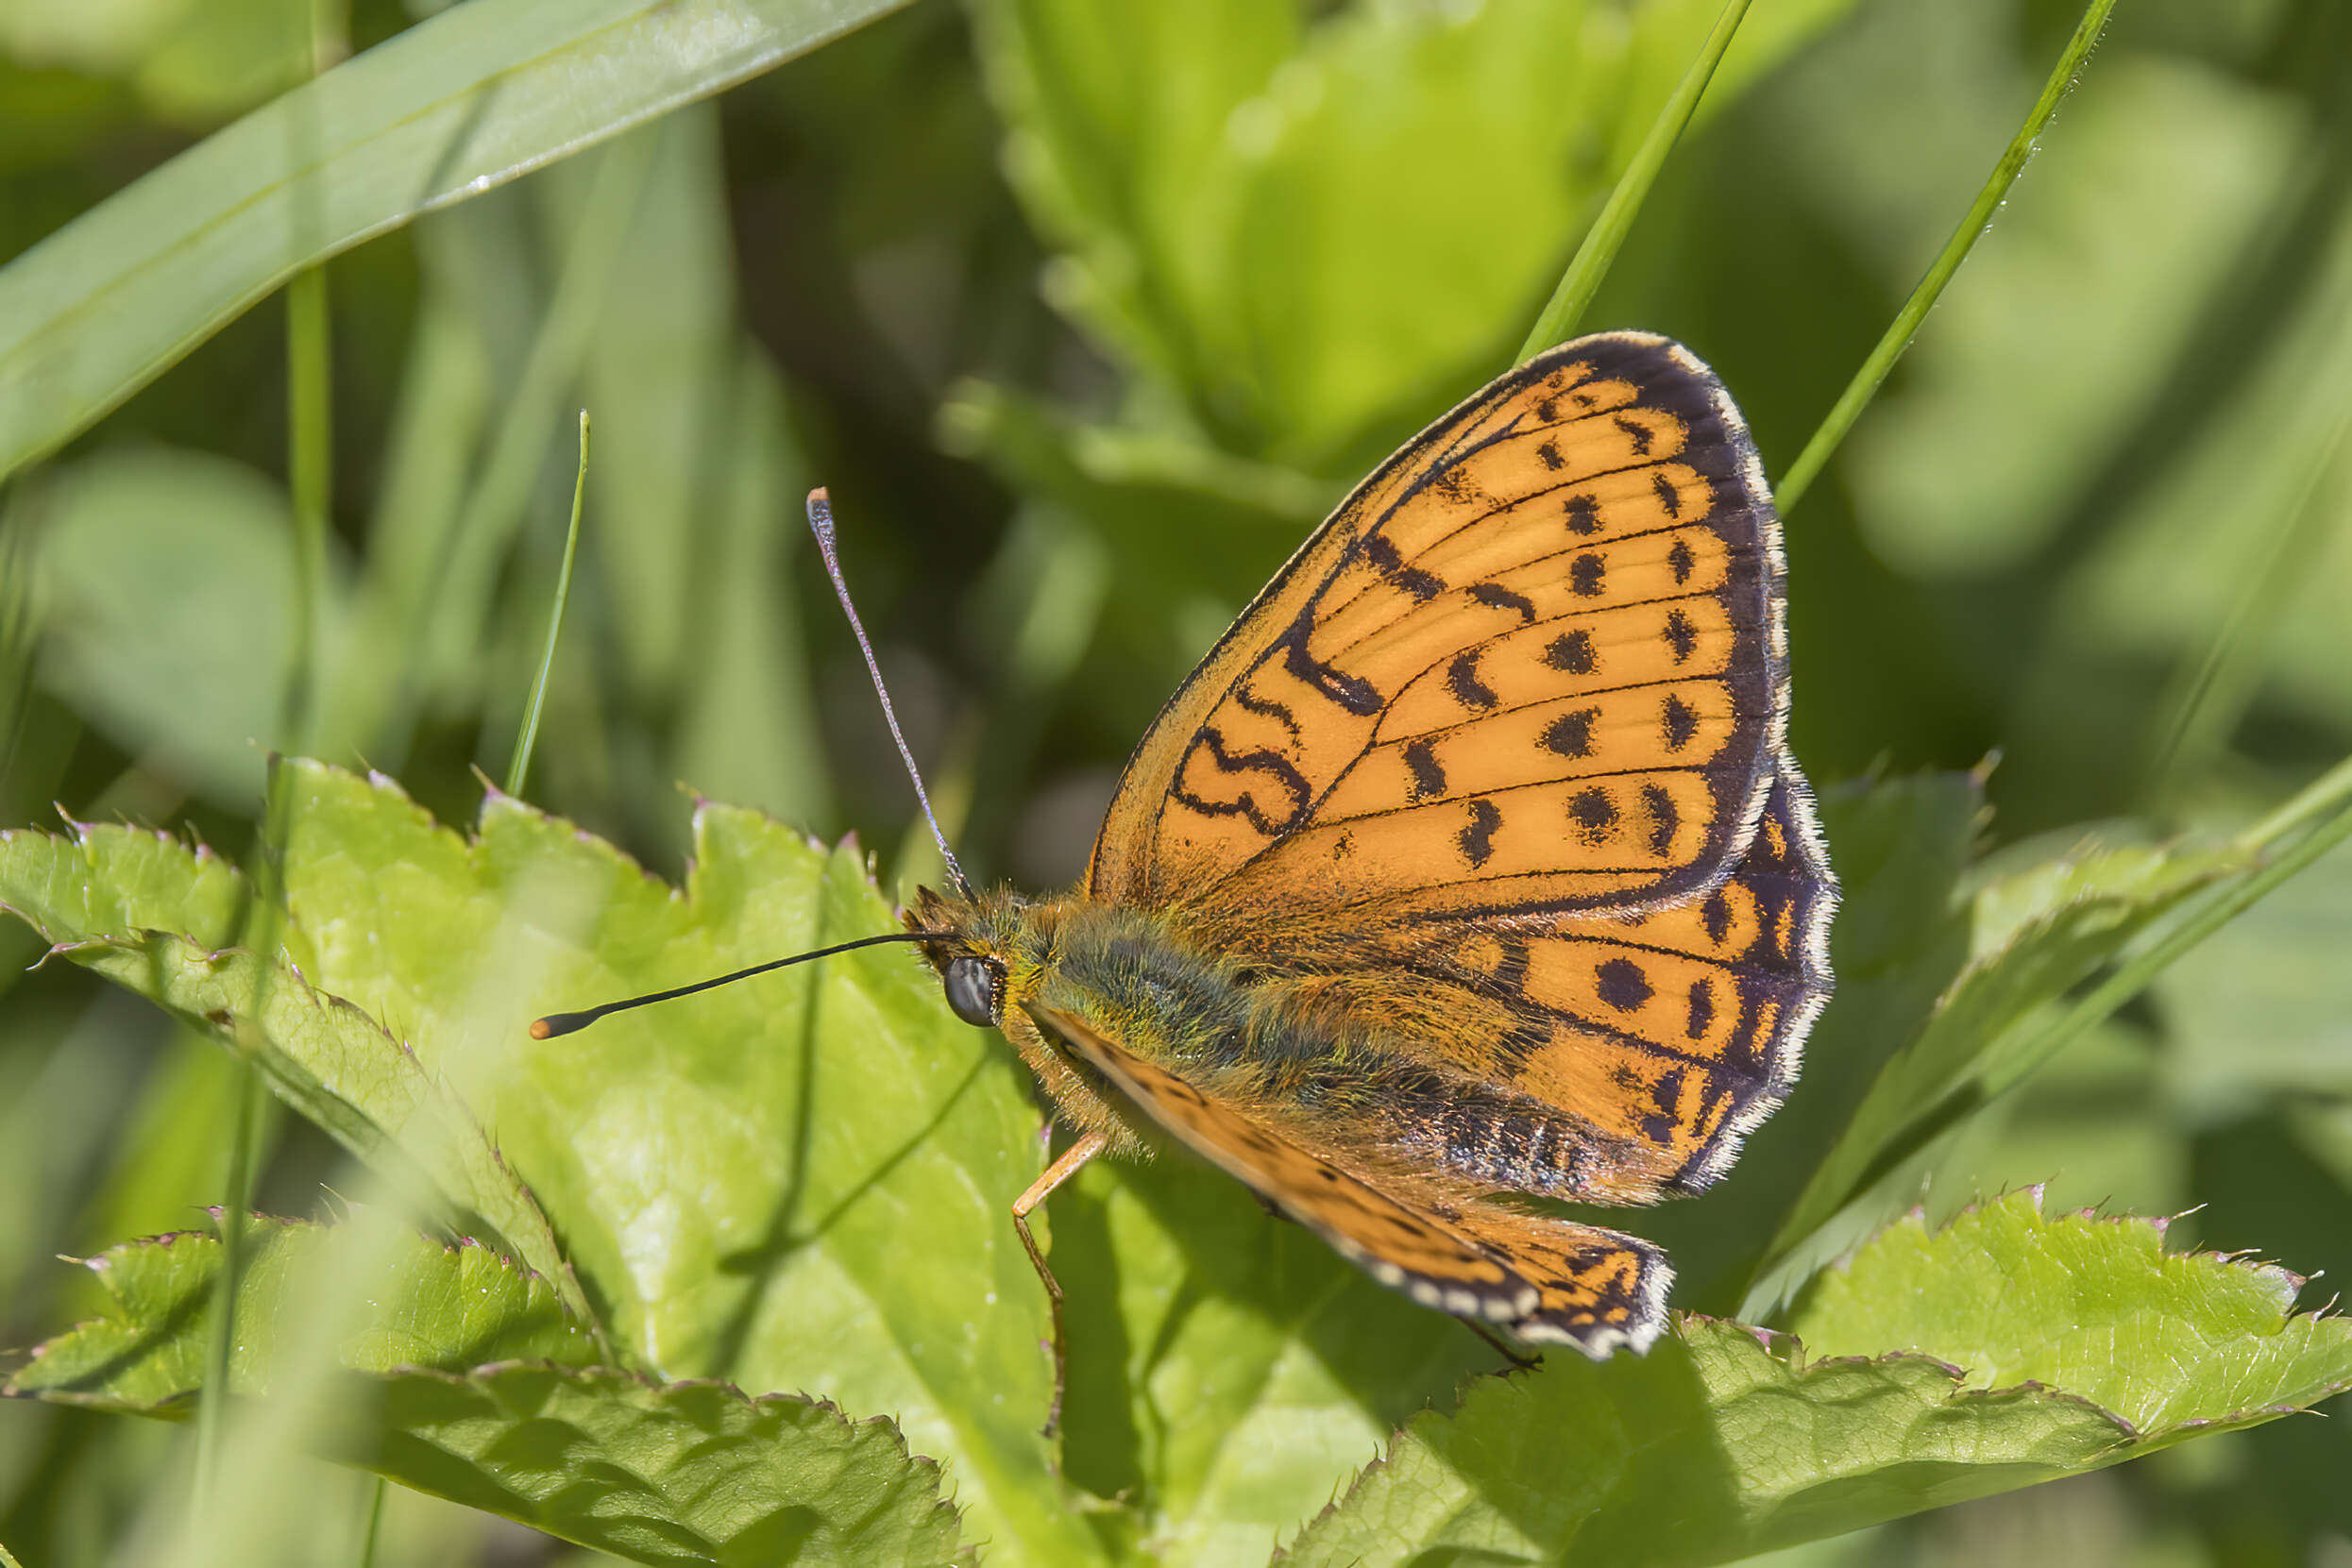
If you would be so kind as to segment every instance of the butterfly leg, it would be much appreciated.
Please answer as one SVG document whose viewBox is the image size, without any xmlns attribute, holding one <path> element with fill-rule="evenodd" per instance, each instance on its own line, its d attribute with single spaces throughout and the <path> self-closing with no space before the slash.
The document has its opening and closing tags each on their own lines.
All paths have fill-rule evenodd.
<svg viewBox="0 0 2352 1568">
<path fill-rule="evenodd" d="M 1051 1318 L 1054 1391 L 1044 1435 L 1050 1437 L 1058 1430 L 1063 1400 L 1065 1374 L 1063 1293 L 1034 1239 L 1026 1219 L 1053 1191 L 1103 1151 L 1108 1139 L 1102 1132 L 1090 1132 L 1079 1138 L 1013 1203 L 1011 1212 L 1014 1227 L 1048 1295 Z"/>
</svg>

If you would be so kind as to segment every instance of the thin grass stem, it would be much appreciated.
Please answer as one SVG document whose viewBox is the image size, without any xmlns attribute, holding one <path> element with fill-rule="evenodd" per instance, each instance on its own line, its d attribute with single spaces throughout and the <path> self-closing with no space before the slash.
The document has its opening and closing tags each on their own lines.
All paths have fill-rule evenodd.
<svg viewBox="0 0 2352 1568">
<path fill-rule="evenodd" d="M 591 425 L 589 413 L 584 408 L 579 414 L 579 452 L 574 492 L 565 545 L 542 657 L 506 778 L 506 794 L 521 797 L 541 717 L 570 589 L 582 520 L 585 481 L 589 462 Z"/>
<path fill-rule="evenodd" d="M 387 1482 L 381 1475 L 365 1477 L 361 1526 L 355 1561 L 357 1568 L 373 1568 L 378 1551 Z"/>
<path fill-rule="evenodd" d="M 1751 0 L 1729 0 L 1699 53 L 1662 109 L 1566 268 L 1517 354 L 1519 363 L 1572 336 L 1601 284 L 1667 159 L 1692 116 L 1748 9 Z"/>
<path fill-rule="evenodd" d="M 2027 118 L 2003 154 L 1970 210 L 1887 329 L 1779 483 L 1774 497 L 1777 510 L 1785 516 L 1802 497 L 1908 346 L 1943 291 L 1980 237 L 2037 147 L 2059 103 L 2073 88 L 2113 8 L 2114 0 L 2091 0 Z"/>
<path fill-rule="evenodd" d="M 2149 946 L 2128 959 L 1984 1083 L 1987 1096 L 1998 1095 L 2023 1079 L 2143 989 L 2161 971 L 2352 835 L 2352 758 L 2346 758 L 2259 827 L 2274 826 L 2266 838 L 2242 835 L 2239 844 L 2252 851 L 2310 819 L 2318 824 L 2259 870 L 2201 905 Z"/>
</svg>

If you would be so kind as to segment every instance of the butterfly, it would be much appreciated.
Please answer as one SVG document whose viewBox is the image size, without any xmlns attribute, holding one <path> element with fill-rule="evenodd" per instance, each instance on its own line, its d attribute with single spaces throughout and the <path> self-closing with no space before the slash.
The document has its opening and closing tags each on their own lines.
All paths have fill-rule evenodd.
<svg viewBox="0 0 2352 1568">
<path fill-rule="evenodd" d="M 1209 1160 L 1375 1277 L 1433 1308 L 1599 1357 L 1659 1335 L 1672 1270 L 1660 1247 L 1633 1235 L 1530 1211 L 1520 1198 L 1634 1206 L 1706 1188 L 1793 1086 L 1805 1035 L 1831 993 L 1826 944 L 1837 891 L 1803 777 L 1785 743 L 1789 694 L 1779 525 L 1747 427 L 1715 375 L 1677 343 L 1616 331 L 1563 344 L 1513 369 L 1435 422 L 1369 476 L 1308 540 L 1167 702 L 1127 763 L 1079 887 L 1049 899 L 972 889 L 919 892 L 904 918 L 961 1020 L 1004 1031 L 1077 1138 L 1014 1206 L 1013 1221 L 1059 1315 L 1060 1294 L 1026 1216 L 1088 1160 L 1178 1145 Z"/>
</svg>

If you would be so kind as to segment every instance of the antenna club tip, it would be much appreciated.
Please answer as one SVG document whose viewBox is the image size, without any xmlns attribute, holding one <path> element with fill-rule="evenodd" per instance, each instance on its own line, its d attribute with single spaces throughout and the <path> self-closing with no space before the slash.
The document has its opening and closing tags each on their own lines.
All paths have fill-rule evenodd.
<svg viewBox="0 0 2352 1568">
<path fill-rule="evenodd" d="M 814 488 L 809 492 L 808 500 L 811 504 L 829 504 L 829 488 L 824 486 L 819 486 Z"/>
<path fill-rule="evenodd" d="M 531 1037 L 537 1040 L 544 1040 L 552 1037 L 556 1031 L 549 1019 L 542 1018 L 533 1021 L 529 1027 L 528 1032 Z"/>
<path fill-rule="evenodd" d="M 599 1015 L 594 1012 L 583 1013 L 561 1013 L 540 1018 L 530 1024 L 528 1032 L 533 1039 L 543 1040 L 574 1032 L 594 1021 Z"/>
</svg>

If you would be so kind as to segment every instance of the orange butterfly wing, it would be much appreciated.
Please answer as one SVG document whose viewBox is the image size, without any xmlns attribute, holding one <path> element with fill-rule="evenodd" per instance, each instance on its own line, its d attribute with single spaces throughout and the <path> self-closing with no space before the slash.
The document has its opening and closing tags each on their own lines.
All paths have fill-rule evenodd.
<svg viewBox="0 0 2352 1568">
<path fill-rule="evenodd" d="M 1792 768 L 1775 774 L 1755 835 L 1734 871 L 1707 895 L 1627 918 L 1556 918 L 1539 928 L 1454 921 L 1378 929 L 1362 959 L 1383 988 L 1402 975 L 1431 1015 L 1459 1020 L 1439 1054 L 1464 1075 L 1529 1104 L 1383 1104 L 1375 1137 L 1399 1155 L 1507 1189 L 1590 1201 L 1636 1202 L 1704 1189 L 1728 1170 L 1743 1138 L 1783 1100 L 1797 1077 L 1803 1038 L 1831 992 L 1826 939 L 1836 894 L 1802 781 Z M 1494 1137 L 1497 1121 L 1522 1126 L 1520 1137 Z"/>
<path fill-rule="evenodd" d="M 1408 1189 L 1409 1183 L 1315 1153 L 1118 1045 L 1075 1015 L 1033 1003 L 1029 1015 L 1053 1042 L 1091 1068 L 1153 1123 L 1241 1182 L 1380 1281 L 1434 1308 L 1496 1324 L 1531 1341 L 1566 1343 L 1599 1357 L 1622 1344 L 1644 1350 L 1661 1329 L 1671 1270 L 1653 1244 L 1598 1227 L 1528 1215 L 1476 1203 L 1440 1207 Z"/>
<path fill-rule="evenodd" d="M 1711 374 L 1676 344 L 1645 334 L 1609 333 L 1558 346 L 1507 375 L 1433 425 L 1370 477 L 1301 549 L 1171 700 L 1131 759 L 1094 849 L 1087 890 L 1105 903 L 1376 907 L 1379 919 L 1616 912 L 1703 892 L 1724 877 L 1753 832 L 1785 713 L 1777 527 L 1745 426 Z"/>
</svg>

